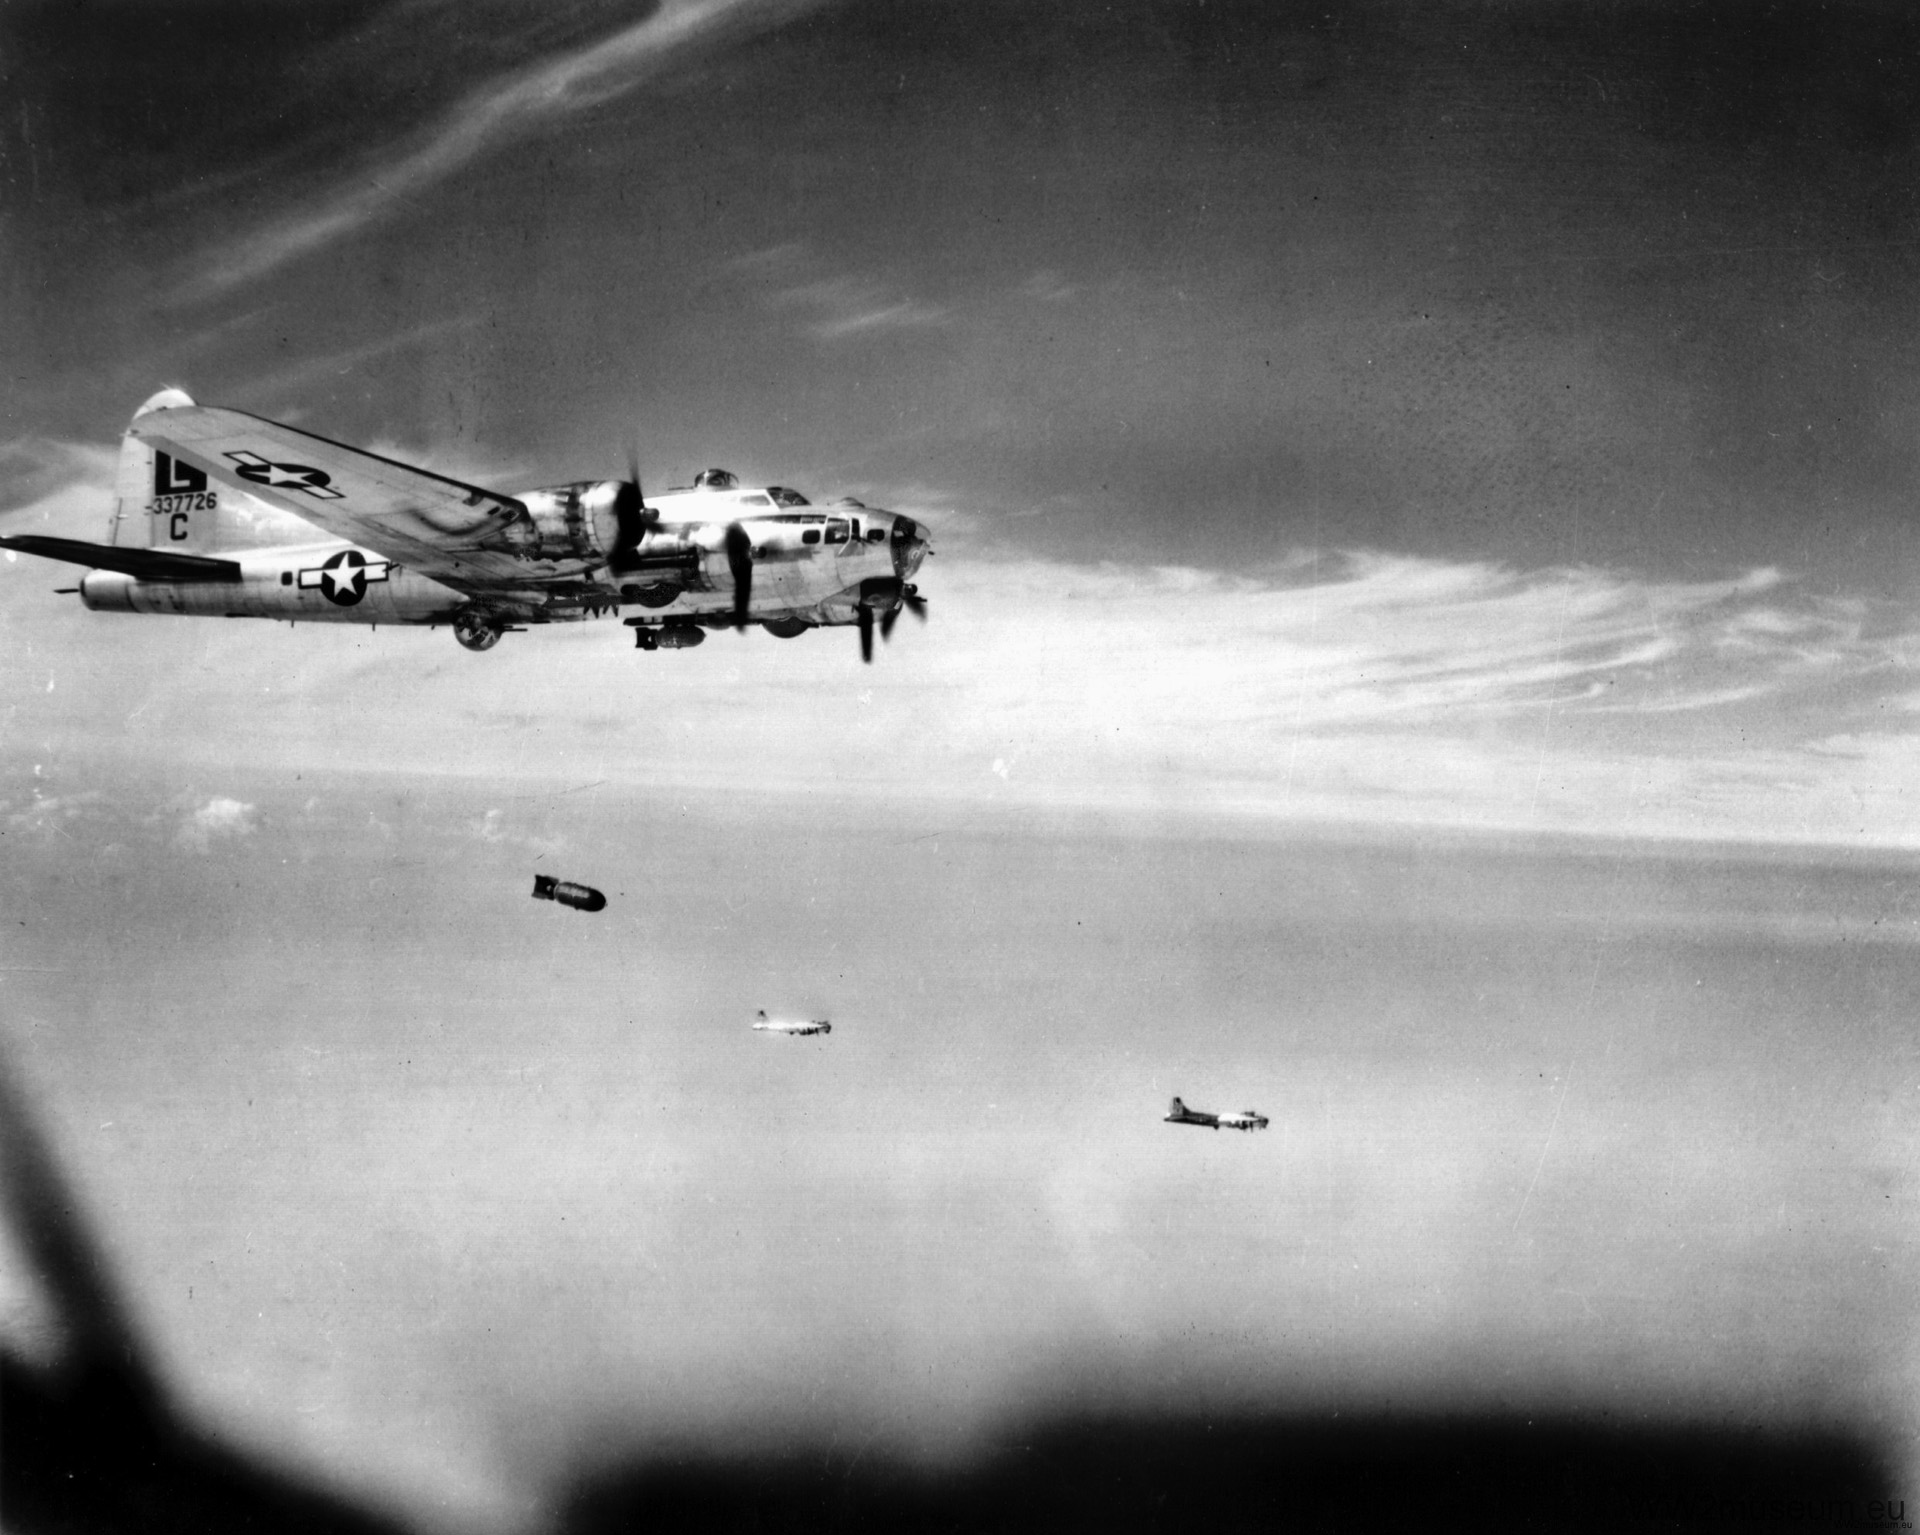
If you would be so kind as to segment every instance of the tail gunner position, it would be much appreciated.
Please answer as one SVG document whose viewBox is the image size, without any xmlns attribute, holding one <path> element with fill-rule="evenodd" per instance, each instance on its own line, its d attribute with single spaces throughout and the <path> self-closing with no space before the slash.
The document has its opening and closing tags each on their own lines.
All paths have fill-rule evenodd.
<svg viewBox="0 0 1920 1535">
<path fill-rule="evenodd" d="M 457 481 L 238 411 L 198 405 L 181 390 L 167 388 L 140 407 L 122 442 L 112 518 L 103 544 L 35 535 L 0 537 L 0 546 L 91 567 L 76 589 L 89 610 L 360 623 L 448 625 L 466 649 L 487 651 L 509 630 L 640 610 L 626 619 L 643 651 L 701 644 L 709 628 L 760 626 L 782 639 L 827 626 L 857 626 L 863 659 L 871 661 L 874 628 L 887 638 L 903 608 L 924 621 L 926 605 L 911 580 L 931 550 L 926 530 L 912 518 L 844 500 L 820 507 L 786 487 L 745 487 L 726 470 L 705 470 L 691 487 L 645 498 L 638 478 L 577 482 L 511 496 Z"/>
</svg>

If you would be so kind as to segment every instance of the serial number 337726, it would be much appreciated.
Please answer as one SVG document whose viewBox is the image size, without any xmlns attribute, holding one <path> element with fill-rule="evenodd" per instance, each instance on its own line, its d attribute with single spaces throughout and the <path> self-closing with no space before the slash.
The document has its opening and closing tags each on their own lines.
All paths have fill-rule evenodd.
<svg viewBox="0 0 1920 1535">
<path fill-rule="evenodd" d="M 217 510 L 217 492 L 207 491 L 156 496 L 148 509 L 155 515 L 165 515 L 200 510 Z"/>
</svg>

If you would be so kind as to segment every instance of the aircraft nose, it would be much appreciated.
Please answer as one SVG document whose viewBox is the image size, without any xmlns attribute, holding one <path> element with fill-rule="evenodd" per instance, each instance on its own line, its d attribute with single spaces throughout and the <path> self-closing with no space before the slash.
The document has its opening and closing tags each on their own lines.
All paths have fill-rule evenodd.
<svg viewBox="0 0 1920 1535">
<path fill-rule="evenodd" d="M 911 578 L 931 551 L 930 540 L 926 529 L 912 519 L 897 515 L 892 536 L 892 549 L 896 574 L 902 582 Z"/>
</svg>

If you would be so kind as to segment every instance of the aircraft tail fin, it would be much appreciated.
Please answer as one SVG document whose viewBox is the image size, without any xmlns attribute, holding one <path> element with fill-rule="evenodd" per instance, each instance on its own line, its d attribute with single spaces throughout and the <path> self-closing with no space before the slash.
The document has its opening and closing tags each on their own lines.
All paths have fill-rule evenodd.
<svg viewBox="0 0 1920 1535">
<path fill-rule="evenodd" d="M 122 440 L 115 481 L 115 500 L 106 540 L 109 545 L 139 548 L 163 548 L 188 542 L 168 537 L 169 527 L 163 515 L 155 528 L 155 505 L 163 494 L 204 493 L 210 489 L 205 473 L 189 468 L 180 474 L 170 456 L 160 453 L 144 436 L 139 423 L 154 412 L 194 406 L 194 400 L 182 390 L 170 387 L 155 394 L 139 407 Z"/>
<path fill-rule="evenodd" d="M 108 545 L 202 555 L 273 545 L 313 542 L 327 536 L 301 519 L 215 482 L 204 467 L 170 444 L 166 413 L 196 408 L 196 403 L 184 390 L 170 387 L 157 392 L 139 407 L 123 438 L 115 481 L 115 502 L 107 539 Z"/>
<path fill-rule="evenodd" d="M 1169 1112 L 1172 1116 L 1184 1115 L 1187 1111 L 1180 1097 L 1175 1095 L 1171 1101 Z"/>
</svg>

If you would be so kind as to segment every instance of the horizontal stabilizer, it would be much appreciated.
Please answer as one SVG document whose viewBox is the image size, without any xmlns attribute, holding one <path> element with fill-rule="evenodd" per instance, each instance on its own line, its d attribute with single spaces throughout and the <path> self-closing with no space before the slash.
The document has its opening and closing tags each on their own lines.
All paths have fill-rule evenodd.
<svg viewBox="0 0 1920 1535">
<path fill-rule="evenodd" d="M 140 580 L 238 583 L 242 578 L 241 567 L 236 561 L 128 546 L 111 546 L 42 535 L 0 536 L 0 547 L 58 560 L 124 573 Z"/>
</svg>

